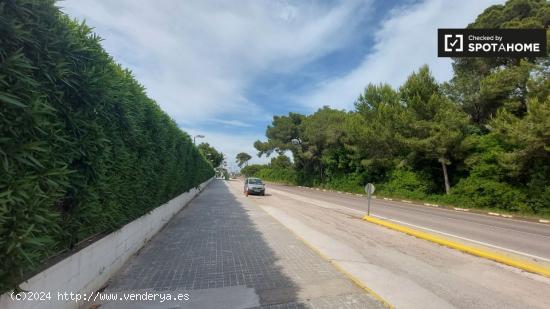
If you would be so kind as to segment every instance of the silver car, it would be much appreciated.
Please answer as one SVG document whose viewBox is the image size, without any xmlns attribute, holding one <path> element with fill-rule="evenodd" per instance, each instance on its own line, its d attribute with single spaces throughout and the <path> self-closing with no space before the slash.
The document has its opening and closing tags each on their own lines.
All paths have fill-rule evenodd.
<svg viewBox="0 0 550 309">
<path fill-rule="evenodd" d="M 245 179 L 244 190 L 244 194 L 247 195 L 252 194 L 265 195 L 265 185 L 260 178 L 254 178 L 250 177 L 252 178 L 247 178 Z"/>
</svg>

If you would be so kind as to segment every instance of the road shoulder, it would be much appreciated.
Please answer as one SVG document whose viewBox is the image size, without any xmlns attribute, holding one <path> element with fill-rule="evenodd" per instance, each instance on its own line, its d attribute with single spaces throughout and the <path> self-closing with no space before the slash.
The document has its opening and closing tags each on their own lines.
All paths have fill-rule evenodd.
<svg viewBox="0 0 550 309">
<path fill-rule="evenodd" d="M 522 272 L 513 268 L 475 257 L 397 232 L 362 221 L 354 212 L 303 198 L 297 200 L 268 189 L 271 194 L 267 198 L 251 197 L 259 206 L 300 237 L 305 240 L 340 268 L 351 274 L 397 308 L 443 308 L 468 306 L 474 308 L 499 308 L 503 306 L 544 308 L 550 304 L 546 296 L 550 293 L 550 281 L 543 277 Z"/>
</svg>

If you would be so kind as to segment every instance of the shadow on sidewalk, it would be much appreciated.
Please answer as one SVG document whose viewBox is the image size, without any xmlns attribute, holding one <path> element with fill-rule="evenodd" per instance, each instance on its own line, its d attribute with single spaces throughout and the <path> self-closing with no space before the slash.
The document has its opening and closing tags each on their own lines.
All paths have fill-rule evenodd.
<svg viewBox="0 0 550 309">
<path fill-rule="evenodd" d="M 284 304 L 303 307 L 298 300 L 297 294 L 301 288 L 277 264 L 280 258 L 267 241 L 264 233 L 271 231 L 275 233 L 285 229 L 258 209 L 249 209 L 238 201 L 221 180 L 214 180 L 205 191 L 180 212 L 134 257 L 112 279 L 105 292 L 161 292 L 175 291 L 189 294 L 190 300 L 186 302 L 142 305 L 132 304 L 133 308 L 140 307 L 169 308 L 238 308 Z M 292 254 L 292 248 L 284 248 L 284 238 L 281 243 L 276 241 L 279 251 L 283 250 L 285 255 Z M 262 227 L 263 232 L 258 229 L 257 222 L 267 225 Z M 105 302 L 103 308 L 109 308 L 111 304 Z M 120 303 L 111 308 L 121 308 Z"/>
</svg>

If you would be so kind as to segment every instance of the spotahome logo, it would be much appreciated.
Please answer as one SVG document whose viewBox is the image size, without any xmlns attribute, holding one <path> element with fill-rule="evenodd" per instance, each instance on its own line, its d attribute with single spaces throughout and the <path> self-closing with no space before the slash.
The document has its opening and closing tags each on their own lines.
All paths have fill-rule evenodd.
<svg viewBox="0 0 550 309">
<path fill-rule="evenodd" d="M 450 52 L 454 51 L 459 52 L 463 52 L 463 35 L 461 34 L 445 34 L 444 37 L 444 44 L 445 52 Z"/>
<path fill-rule="evenodd" d="M 547 53 L 546 29 L 438 29 L 438 57 L 545 57 Z"/>
</svg>

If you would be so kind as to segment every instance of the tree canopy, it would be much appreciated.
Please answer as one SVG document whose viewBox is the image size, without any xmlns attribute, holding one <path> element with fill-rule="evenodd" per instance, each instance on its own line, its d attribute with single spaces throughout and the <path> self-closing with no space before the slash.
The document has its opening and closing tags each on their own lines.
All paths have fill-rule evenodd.
<svg viewBox="0 0 550 309">
<path fill-rule="evenodd" d="M 244 152 L 243 152 L 236 154 L 236 162 L 239 167 L 243 167 L 243 165 L 247 165 L 247 163 L 251 158 L 252 160 L 252 156 Z"/>
<path fill-rule="evenodd" d="M 223 153 L 219 152 L 213 147 L 211 146 L 207 143 L 202 143 L 198 145 L 199 152 L 203 155 L 205 159 L 209 161 L 214 168 L 219 167 L 222 163 L 224 159 L 224 157 Z"/>
<path fill-rule="evenodd" d="M 293 159 L 290 169 L 274 163 L 254 167 L 255 172 L 274 180 L 360 192 L 366 182 L 377 182 L 379 193 L 404 197 L 426 199 L 468 207 L 485 207 L 533 213 L 550 213 L 550 58 L 453 58 L 453 76 L 448 82 L 438 83 L 426 65 L 411 73 L 402 85 L 396 89 L 387 84 L 367 85 L 354 103 L 354 110 L 344 111 L 323 107 L 309 115 L 293 113 L 274 117 L 266 132 L 266 140 L 253 143 L 259 156 L 290 153 Z M 542 0 L 510 0 L 504 4 L 489 7 L 470 24 L 469 28 L 548 28 L 550 23 L 550 2 Z"/>
</svg>

